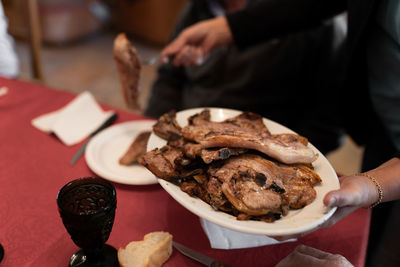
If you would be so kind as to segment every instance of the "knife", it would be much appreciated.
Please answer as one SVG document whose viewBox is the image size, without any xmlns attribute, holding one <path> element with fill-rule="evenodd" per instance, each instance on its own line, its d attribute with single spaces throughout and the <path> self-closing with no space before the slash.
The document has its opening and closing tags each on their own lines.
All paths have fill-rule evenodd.
<svg viewBox="0 0 400 267">
<path fill-rule="evenodd" d="M 71 166 L 75 164 L 75 163 L 80 157 L 83 153 L 91 138 L 104 129 L 110 125 L 117 119 L 118 115 L 115 113 L 109 117 L 102 125 L 100 125 L 98 129 L 91 133 L 88 139 L 79 149 L 75 154 L 72 159 L 70 163 Z"/>
<path fill-rule="evenodd" d="M 207 256 L 191 249 L 185 246 L 174 241 L 173 242 L 173 246 L 184 255 L 201 263 L 206 266 L 211 267 L 230 267 L 226 264 L 222 263 Z"/>
</svg>

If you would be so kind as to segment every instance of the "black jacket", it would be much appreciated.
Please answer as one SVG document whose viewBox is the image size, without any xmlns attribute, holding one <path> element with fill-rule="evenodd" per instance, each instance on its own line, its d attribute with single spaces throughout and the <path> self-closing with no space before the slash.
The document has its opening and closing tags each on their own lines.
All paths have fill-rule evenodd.
<svg viewBox="0 0 400 267">
<path fill-rule="evenodd" d="M 377 134 L 383 133 L 387 137 L 386 130 L 373 108 L 369 94 L 368 85 L 366 59 L 366 38 L 378 1 L 374 0 L 266 0 L 259 3 L 257 7 L 244 10 L 227 16 L 228 21 L 236 44 L 241 49 L 245 49 L 253 44 L 290 33 L 309 28 L 338 13 L 347 11 L 348 19 L 348 33 L 345 56 L 346 62 L 343 72 L 345 82 L 339 93 L 340 98 L 336 107 L 340 109 L 342 122 L 350 136 L 360 145 L 368 145 L 372 142 L 379 142 Z M 389 140 L 388 147 L 383 153 L 388 159 L 395 149 Z M 331 75 L 339 75 L 337 72 Z"/>
</svg>

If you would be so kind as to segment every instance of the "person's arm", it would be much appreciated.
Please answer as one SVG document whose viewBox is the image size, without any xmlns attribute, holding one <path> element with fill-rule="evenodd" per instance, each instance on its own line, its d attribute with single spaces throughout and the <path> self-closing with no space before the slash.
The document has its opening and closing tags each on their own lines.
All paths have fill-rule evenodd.
<svg viewBox="0 0 400 267">
<path fill-rule="evenodd" d="M 233 40 L 232 35 L 225 16 L 219 17 L 199 22 L 187 28 L 175 39 L 161 51 L 162 61 L 167 62 L 172 61 L 175 66 L 188 65 L 194 65 L 198 62 L 202 61 L 201 59 L 209 54 L 210 51 L 215 48 L 221 46 L 231 44 Z"/>
<path fill-rule="evenodd" d="M 173 62 L 175 66 L 193 64 L 199 63 L 199 58 L 207 56 L 210 51 L 216 47 L 233 43 L 234 42 L 240 48 L 244 48 L 277 37 L 294 32 L 311 28 L 326 19 L 345 10 L 346 4 L 346 0 L 267 0 L 259 2 L 245 9 L 225 16 L 203 21 L 185 29 L 176 39 L 163 49 L 161 53 L 164 63 L 174 56 Z"/>
<path fill-rule="evenodd" d="M 339 177 L 340 183 L 340 189 L 328 192 L 323 199 L 324 204 L 329 207 L 337 207 L 337 209 L 333 215 L 325 223 L 317 228 L 325 228 L 330 227 L 356 210 L 362 207 L 370 207 L 381 202 L 386 202 L 400 199 L 400 158 L 395 157 L 376 168 L 359 175 L 352 175 Z M 300 237 L 308 234 L 318 229 L 314 229 L 309 232 L 286 236 L 274 236 L 275 239 L 281 241 Z M 381 200 L 378 187 L 381 187 L 383 194 Z M 379 186 L 372 180 L 375 179 Z M 367 176 L 373 177 L 372 179 Z"/>
<path fill-rule="evenodd" d="M 153 85 L 151 95 L 148 104 L 144 113 L 144 115 L 155 118 L 158 118 L 165 113 L 173 109 L 177 109 L 181 107 L 182 90 L 183 84 L 186 78 L 182 69 L 175 67 L 171 65 L 162 65 L 158 70 L 158 75 L 156 80 Z"/>
<path fill-rule="evenodd" d="M 181 108 L 182 102 L 182 92 L 184 84 L 188 81 L 183 67 L 175 67 L 171 64 L 163 64 L 158 68 L 157 77 L 153 85 L 150 98 L 144 114 L 149 117 L 158 118 L 165 113 L 173 109 L 177 109 Z M 186 28 L 202 19 L 210 17 L 212 16 L 208 11 L 207 2 L 189 1 L 185 6 L 179 17 L 170 37 L 171 41 L 175 38 Z"/>
<path fill-rule="evenodd" d="M 322 227 L 328 227 L 334 224 L 355 210 L 361 207 L 368 207 L 378 202 L 376 201 L 386 202 L 400 199 L 400 158 L 394 158 L 374 169 L 366 172 L 372 179 L 363 175 L 355 175 L 342 177 L 340 178 L 341 186 L 339 190 L 329 192 L 324 198 L 324 204 L 331 207 L 339 207 L 335 213 Z M 380 186 L 383 193 L 382 199 L 380 201 L 378 186 L 374 183 L 373 178 Z"/>
<path fill-rule="evenodd" d="M 293 33 L 310 29 L 320 24 L 325 20 L 330 18 L 342 12 L 346 9 L 347 0 L 268 0 L 257 2 L 249 8 L 227 15 L 226 18 L 235 44 L 242 49 L 268 40 L 272 38 L 277 38 L 287 34 Z"/>
</svg>

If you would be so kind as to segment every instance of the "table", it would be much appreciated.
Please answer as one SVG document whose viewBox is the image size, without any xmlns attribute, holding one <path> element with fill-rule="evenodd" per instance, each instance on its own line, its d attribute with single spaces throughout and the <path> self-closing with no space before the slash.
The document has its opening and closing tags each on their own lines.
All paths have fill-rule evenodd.
<svg viewBox="0 0 400 267">
<path fill-rule="evenodd" d="M 80 144 L 69 147 L 65 146 L 54 136 L 46 134 L 31 126 L 31 120 L 40 115 L 58 109 L 76 96 L 68 92 L 47 88 L 37 84 L 0 78 L 0 88 L 4 86 L 8 87 L 8 93 L 0 97 L 0 243 L 4 246 L 5 256 L 0 266 L 67 266 L 70 257 L 77 249 L 64 228 L 57 210 L 56 197 L 58 190 L 69 181 L 79 177 L 96 176 L 86 165 L 83 156 L 72 168 L 69 163 Z M 117 209 L 113 230 L 107 243 L 117 248 L 124 246 L 132 240 L 141 240 L 146 233 L 154 231 L 169 231 L 177 241 L 232 266 L 273 266 L 292 251 L 300 243 L 332 253 L 344 255 L 354 266 L 364 266 L 370 218 L 370 210 L 360 209 L 330 228 L 319 230 L 294 242 L 254 248 L 229 250 L 212 249 L 200 225 L 199 218 L 180 205 L 159 185 L 131 186 L 114 183 L 117 191 Z M 164 266 L 202 266 L 174 250 L 172 256 Z M 118 112 L 119 117 L 116 123 L 146 118 L 113 108 Z M 104 110 L 112 109 L 103 105 Z"/>
</svg>

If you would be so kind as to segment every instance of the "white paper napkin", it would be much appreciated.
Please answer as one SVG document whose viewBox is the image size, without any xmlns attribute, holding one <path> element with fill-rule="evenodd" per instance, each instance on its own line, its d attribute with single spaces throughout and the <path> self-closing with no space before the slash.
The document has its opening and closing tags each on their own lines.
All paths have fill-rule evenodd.
<svg viewBox="0 0 400 267">
<path fill-rule="evenodd" d="M 200 218 L 201 225 L 206 233 L 210 242 L 211 247 L 217 249 L 235 249 L 256 247 L 275 244 L 287 242 L 292 242 L 298 239 L 291 239 L 283 241 L 278 241 L 265 235 L 261 235 L 244 233 L 232 230 L 218 225 L 204 219 Z"/>
<path fill-rule="evenodd" d="M 40 116 L 32 120 L 32 125 L 38 129 L 47 133 L 54 133 L 65 145 L 70 146 L 79 143 L 87 137 L 101 125 L 106 120 L 115 112 L 111 111 L 104 112 L 95 99 L 90 93 L 85 91 L 77 96 L 69 103 L 63 107 L 57 110 Z"/>
</svg>

